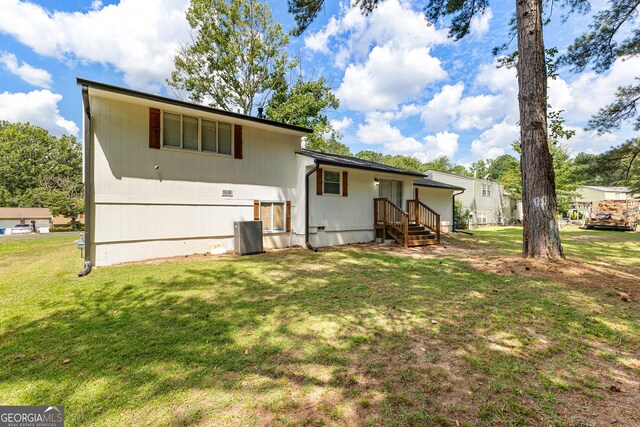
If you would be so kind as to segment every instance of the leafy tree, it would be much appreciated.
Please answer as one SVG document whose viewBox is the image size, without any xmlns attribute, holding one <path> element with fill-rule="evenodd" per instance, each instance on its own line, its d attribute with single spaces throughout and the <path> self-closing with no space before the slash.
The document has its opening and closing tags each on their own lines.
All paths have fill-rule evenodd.
<svg viewBox="0 0 640 427">
<path fill-rule="evenodd" d="M 355 156 L 361 159 L 374 162 L 380 163 L 384 163 L 385 159 L 384 160 L 384 155 L 378 152 L 371 150 L 365 150 L 358 152 Z"/>
<path fill-rule="evenodd" d="M 244 114 L 251 114 L 256 96 L 260 94 L 270 94 L 281 82 L 281 77 L 297 64 L 289 59 L 286 50 L 290 38 L 283 30 L 280 24 L 274 21 L 269 5 L 256 0 L 192 0 L 186 16 L 193 31 L 193 44 L 183 47 L 175 58 L 175 69 L 167 83 L 179 91 L 186 91 L 190 99 L 198 103 L 206 102 L 210 105 L 229 111 L 239 108 Z"/>
<path fill-rule="evenodd" d="M 514 21 L 518 44 L 516 65 L 518 72 L 520 123 L 522 194 L 524 218 L 523 223 L 523 256 L 528 257 L 552 258 L 564 256 L 556 217 L 557 205 L 553 159 L 549 150 L 547 130 L 547 80 L 548 74 L 543 35 L 543 0 L 520 0 L 516 2 Z M 448 15 L 453 15 L 450 27 L 450 36 L 457 40 L 469 34 L 471 21 L 473 17 L 484 12 L 488 6 L 488 0 L 430 0 L 426 10 L 431 22 Z M 579 0 L 567 0 L 568 4 L 583 3 Z"/>
<path fill-rule="evenodd" d="M 348 156 L 352 156 L 350 149 L 345 144 L 341 142 L 342 135 L 331 127 L 330 124 L 325 125 L 320 124 L 313 127 L 314 131 L 310 136 L 305 137 L 304 148 L 327 153 Z"/>
<path fill-rule="evenodd" d="M 411 156 L 403 155 L 397 155 L 395 156 L 389 156 L 385 163 L 393 167 L 411 171 L 421 173 L 425 172 L 424 165 L 416 158 Z"/>
<path fill-rule="evenodd" d="M 505 154 L 500 156 L 495 159 L 490 160 L 487 172 L 489 180 L 499 180 L 503 176 L 510 170 L 519 168 L 519 160 L 509 154 Z"/>
<path fill-rule="evenodd" d="M 640 16 L 640 0 L 610 0 L 608 7 L 594 15 L 593 20 L 587 31 L 577 38 L 559 62 L 571 66 L 574 71 L 582 71 L 589 66 L 598 73 L 608 70 L 618 58 L 628 58 L 640 54 L 640 30 L 638 30 L 638 16 Z M 639 188 L 640 157 L 638 153 L 638 138 L 633 138 L 597 157 L 583 157 L 580 170 L 610 184 L 627 185 L 635 189 Z M 636 76 L 632 83 L 618 88 L 612 103 L 600 109 L 588 123 L 588 128 L 596 130 L 600 134 L 618 129 L 625 122 L 633 122 L 635 130 L 640 130 L 640 116 L 637 111 L 640 100 L 640 77 Z M 590 166 L 585 168 L 589 162 Z"/>
<path fill-rule="evenodd" d="M 305 148 L 335 154 L 350 155 L 350 149 L 340 141 L 342 135 L 334 130 L 326 114 L 327 110 L 339 108 L 340 103 L 329 87 L 324 78 L 306 81 L 301 76 L 290 86 L 282 76 L 277 88 L 267 103 L 265 114 L 268 119 L 276 121 L 309 128 L 314 130 L 313 134 L 306 137 Z"/>
<path fill-rule="evenodd" d="M 16 123 L 0 122 L 0 204 L 7 206 L 40 207 L 49 207 L 54 215 L 60 214 L 71 218 L 72 222 L 83 212 L 82 149 L 74 136 L 64 136 L 57 138 L 49 134 L 45 129 L 25 123 Z"/>
<path fill-rule="evenodd" d="M 561 115 L 562 111 L 550 111 L 549 116 L 549 130 L 550 152 L 552 158 L 556 184 L 555 189 L 559 213 L 567 213 L 570 204 L 575 198 L 577 189 L 582 183 L 577 177 L 576 167 L 568 152 L 568 147 L 561 142 L 564 140 L 568 140 L 575 135 L 575 131 L 563 127 L 565 122 Z M 506 158 L 503 160 L 505 171 L 497 180 L 502 183 L 505 190 L 514 197 L 521 197 L 522 191 L 522 182 L 519 163 L 514 157 L 510 160 Z M 512 146 L 516 152 L 521 153 L 521 144 L 515 140 Z"/>
<path fill-rule="evenodd" d="M 547 74 L 543 33 L 543 0 L 517 0 L 515 10 L 516 14 L 515 22 L 518 44 L 518 56 L 517 60 L 522 151 L 523 201 L 524 217 L 523 226 L 523 256 L 552 258 L 564 256 L 561 244 L 556 216 L 557 211 L 553 165 L 547 138 Z M 470 33 L 472 19 L 476 16 L 484 13 L 489 4 L 489 0 L 428 0 L 426 4 L 425 13 L 432 23 L 443 17 L 451 15 L 449 35 L 457 41 Z M 289 9 L 296 19 L 298 34 L 305 30 L 321 10 L 324 0 L 289 0 Z M 365 14 L 377 6 L 380 0 L 360 0 L 352 4 L 358 5 Z M 564 0 L 572 9 L 579 8 L 587 0 Z"/>
<path fill-rule="evenodd" d="M 481 159 L 476 161 L 471 164 L 471 171 L 474 175 L 474 176 L 482 178 L 483 177 L 488 176 L 489 172 L 488 167 L 488 163 L 490 163 L 490 159 L 486 161 Z"/>
<path fill-rule="evenodd" d="M 463 203 L 459 200 L 456 200 L 454 206 L 453 216 L 457 223 L 456 229 L 464 229 L 468 228 L 469 219 L 470 215 L 470 211 L 468 209 L 464 209 Z"/>
</svg>

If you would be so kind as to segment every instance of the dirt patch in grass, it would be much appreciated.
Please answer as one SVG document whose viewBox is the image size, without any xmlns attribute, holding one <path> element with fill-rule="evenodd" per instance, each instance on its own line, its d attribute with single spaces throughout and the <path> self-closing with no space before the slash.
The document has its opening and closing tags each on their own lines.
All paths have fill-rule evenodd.
<svg viewBox="0 0 640 427">
<path fill-rule="evenodd" d="M 569 260 L 557 260 L 553 261 L 534 259 L 525 259 L 517 256 L 485 257 L 469 256 L 464 259 L 475 269 L 489 273 L 510 276 L 520 277 L 524 279 L 551 281 L 573 286 L 602 289 L 615 294 L 626 302 L 637 302 L 640 289 L 640 275 L 632 268 L 628 268 L 626 272 L 616 267 Z"/>
</svg>

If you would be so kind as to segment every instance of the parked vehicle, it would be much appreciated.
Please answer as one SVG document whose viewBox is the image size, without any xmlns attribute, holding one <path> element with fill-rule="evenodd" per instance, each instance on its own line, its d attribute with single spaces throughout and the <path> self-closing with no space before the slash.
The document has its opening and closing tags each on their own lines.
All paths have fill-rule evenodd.
<svg viewBox="0 0 640 427">
<path fill-rule="evenodd" d="M 12 228 L 11 229 L 11 234 L 21 234 L 31 233 L 35 232 L 31 224 L 17 224 Z"/>
</svg>

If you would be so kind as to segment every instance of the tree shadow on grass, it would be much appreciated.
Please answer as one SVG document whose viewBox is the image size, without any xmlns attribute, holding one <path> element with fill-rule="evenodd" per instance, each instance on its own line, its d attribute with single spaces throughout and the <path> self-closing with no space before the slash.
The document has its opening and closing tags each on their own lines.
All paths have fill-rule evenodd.
<svg viewBox="0 0 640 427">
<path fill-rule="evenodd" d="M 570 301 L 570 292 L 562 286 L 514 282 L 499 275 L 482 273 L 457 260 L 415 260 L 404 256 L 348 250 L 315 254 L 299 251 L 211 261 L 99 269 L 71 292 L 67 301 L 52 300 L 42 305 L 48 314 L 36 320 L 13 319 L 0 337 L 0 359 L 5 363 L 0 373 L 0 383 L 15 391 L 10 404 L 65 404 L 70 424 L 177 424 L 224 423 L 233 424 L 331 421 L 343 424 L 445 424 L 451 419 L 484 418 L 490 422 L 549 418 L 540 407 L 547 397 L 520 408 L 505 402 L 520 402 L 517 389 L 544 389 L 540 378 L 529 379 L 541 358 L 558 358 L 547 347 L 531 353 L 540 340 L 530 339 L 525 327 L 533 326 L 562 352 L 562 346 L 578 347 L 580 337 L 630 344 L 629 331 L 616 330 L 602 322 L 593 323 L 588 309 Z M 503 384 L 502 395 L 494 395 L 495 381 Z M 157 412 L 156 418 L 139 419 Z"/>
</svg>

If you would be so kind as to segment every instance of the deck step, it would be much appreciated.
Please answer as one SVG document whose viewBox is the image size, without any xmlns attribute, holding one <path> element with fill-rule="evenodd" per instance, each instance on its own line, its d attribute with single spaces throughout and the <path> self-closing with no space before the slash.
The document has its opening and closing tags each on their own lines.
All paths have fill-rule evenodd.
<svg viewBox="0 0 640 427">
<path fill-rule="evenodd" d="M 409 240 L 408 242 L 408 246 L 410 247 L 419 246 L 436 245 L 440 243 L 436 238 L 430 238 L 426 239 L 414 240 Z"/>
</svg>

